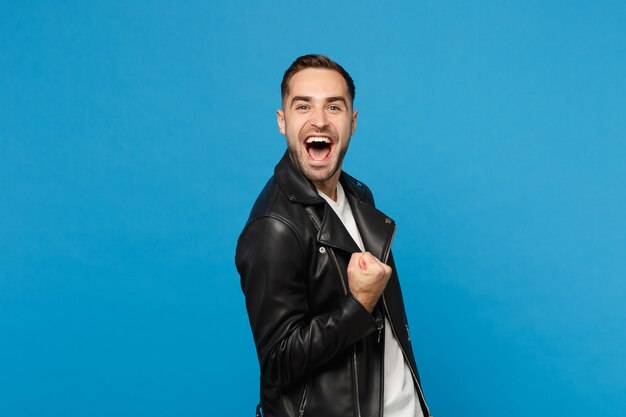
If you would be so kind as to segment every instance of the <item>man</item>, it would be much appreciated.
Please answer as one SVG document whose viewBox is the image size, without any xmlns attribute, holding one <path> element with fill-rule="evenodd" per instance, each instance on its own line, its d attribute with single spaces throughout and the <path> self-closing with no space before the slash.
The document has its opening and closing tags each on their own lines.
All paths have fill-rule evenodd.
<svg viewBox="0 0 626 417">
<path fill-rule="evenodd" d="M 322 55 L 305 55 L 297 59 L 285 72 L 281 86 L 282 110 L 277 110 L 278 128 L 286 137 L 288 150 L 275 168 L 275 173 L 259 196 L 238 242 L 236 260 L 261 369 L 261 404 L 265 416 L 360 417 L 415 417 L 429 414 L 422 392 L 411 346 L 403 300 L 390 249 L 396 223 L 375 208 L 371 192 L 366 186 L 341 170 L 342 163 L 357 122 L 357 111 L 353 109 L 355 90 L 352 78 L 340 65 Z"/>
</svg>

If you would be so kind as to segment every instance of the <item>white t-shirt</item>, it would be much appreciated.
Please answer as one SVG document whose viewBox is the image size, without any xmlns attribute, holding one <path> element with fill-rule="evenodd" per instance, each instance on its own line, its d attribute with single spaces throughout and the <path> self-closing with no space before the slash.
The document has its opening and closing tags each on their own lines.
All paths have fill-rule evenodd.
<svg viewBox="0 0 626 417">
<path fill-rule="evenodd" d="M 399 344 L 392 331 L 387 317 L 385 315 L 384 378 L 384 417 L 424 417 L 410 370 L 405 360 Z M 337 202 L 318 190 L 318 194 L 325 199 L 337 215 L 361 251 L 365 251 L 365 249 L 350 206 L 347 200 L 342 185 L 337 183 Z"/>
</svg>

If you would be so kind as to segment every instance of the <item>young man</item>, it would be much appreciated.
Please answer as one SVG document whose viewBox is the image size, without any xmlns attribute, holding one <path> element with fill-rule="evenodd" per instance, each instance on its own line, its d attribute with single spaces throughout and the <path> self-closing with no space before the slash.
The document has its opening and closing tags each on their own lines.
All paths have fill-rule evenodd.
<svg viewBox="0 0 626 417">
<path fill-rule="evenodd" d="M 365 185 L 342 171 L 342 163 L 357 122 L 357 111 L 353 109 L 355 90 L 352 78 L 340 65 L 323 55 L 305 55 L 297 59 L 285 72 L 281 86 L 283 110 L 277 110 L 278 127 L 287 140 L 287 150 L 256 202 L 238 242 L 236 260 L 261 369 L 261 405 L 265 416 L 360 417 L 402 417 L 429 416 L 413 355 L 402 296 L 390 249 L 396 223 L 375 208 L 371 192 Z"/>
</svg>

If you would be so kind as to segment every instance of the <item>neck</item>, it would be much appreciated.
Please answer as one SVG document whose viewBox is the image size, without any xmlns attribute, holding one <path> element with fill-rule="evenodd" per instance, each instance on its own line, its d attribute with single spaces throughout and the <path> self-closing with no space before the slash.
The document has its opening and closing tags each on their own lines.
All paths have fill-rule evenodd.
<svg viewBox="0 0 626 417">
<path fill-rule="evenodd" d="M 342 169 L 338 169 L 336 173 L 332 177 L 325 181 L 314 182 L 315 187 L 320 191 L 329 197 L 334 201 L 337 201 L 337 185 L 339 181 L 339 177 Z"/>
</svg>

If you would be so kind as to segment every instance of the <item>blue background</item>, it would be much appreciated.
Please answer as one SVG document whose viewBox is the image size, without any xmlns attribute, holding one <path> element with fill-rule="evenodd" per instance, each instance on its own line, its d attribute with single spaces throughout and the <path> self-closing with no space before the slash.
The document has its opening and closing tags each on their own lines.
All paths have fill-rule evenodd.
<svg viewBox="0 0 626 417">
<path fill-rule="evenodd" d="M 6 1 L 0 4 L 0 361 L 0 416 L 249 416 L 258 400 L 258 366 L 233 259 L 236 240 L 254 200 L 286 146 L 274 122 L 282 73 L 299 54 L 325 52 L 346 67 L 356 81 L 359 125 L 343 168 L 372 187 L 379 207 L 399 223 L 394 249 L 407 304 L 416 354 L 430 408 L 435 416 L 626 415 L 626 169 L 626 5 L 620 1 L 538 1 L 242 2 L 92 2 Z"/>
</svg>

